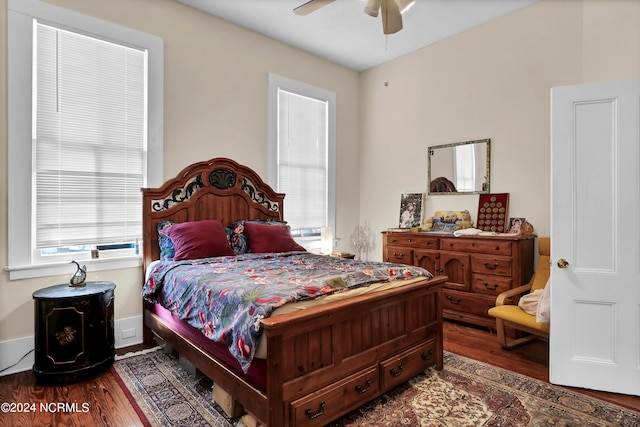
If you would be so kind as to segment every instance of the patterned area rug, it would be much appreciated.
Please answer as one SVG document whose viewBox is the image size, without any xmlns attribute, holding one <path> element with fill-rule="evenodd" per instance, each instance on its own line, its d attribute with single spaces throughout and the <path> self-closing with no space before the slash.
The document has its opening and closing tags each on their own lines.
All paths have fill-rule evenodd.
<svg viewBox="0 0 640 427">
<path fill-rule="evenodd" d="M 640 425 L 640 413 L 486 364 L 445 352 L 444 368 L 441 372 L 431 369 L 331 424 L 336 427 L 453 426 L 457 427 L 498 426 L 599 426 L 634 427 Z M 204 376 L 191 376 L 181 366 L 177 357 L 157 351 L 116 361 L 113 369 L 145 425 L 154 426 L 209 426 L 242 427 L 240 419 L 229 419 L 212 399 L 212 382 Z"/>
</svg>

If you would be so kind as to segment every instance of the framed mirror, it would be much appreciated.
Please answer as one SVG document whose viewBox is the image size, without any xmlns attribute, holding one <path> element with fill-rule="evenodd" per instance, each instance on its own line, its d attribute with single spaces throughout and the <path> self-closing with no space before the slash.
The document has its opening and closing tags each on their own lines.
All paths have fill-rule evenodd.
<svg viewBox="0 0 640 427">
<path fill-rule="evenodd" d="M 490 189 L 490 139 L 482 139 L 428 147 L 428 169 L 429 195 L 445 194 L 449 195 L 460 194 L 478 194 L 489 193 Z"/>
</svg>

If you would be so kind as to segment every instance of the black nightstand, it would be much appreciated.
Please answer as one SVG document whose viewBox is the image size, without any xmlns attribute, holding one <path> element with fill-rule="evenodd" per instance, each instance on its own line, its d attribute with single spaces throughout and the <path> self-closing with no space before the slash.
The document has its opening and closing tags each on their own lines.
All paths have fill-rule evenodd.
<svg viewBox="0 0 640 427">
<path fill-rule="evenodd" d="M 115 354 L 114 335 L 114 294 L 115 284 L 111 282 L 87 282 L 85 287 L 72 287 L 66 284 L 41 289 L 33 293 L 35 309 L 35 360 L 33 371 L 39 381 L 60 383 L 78 381 L 95 375 L 110 367 Z"/>
</svg>

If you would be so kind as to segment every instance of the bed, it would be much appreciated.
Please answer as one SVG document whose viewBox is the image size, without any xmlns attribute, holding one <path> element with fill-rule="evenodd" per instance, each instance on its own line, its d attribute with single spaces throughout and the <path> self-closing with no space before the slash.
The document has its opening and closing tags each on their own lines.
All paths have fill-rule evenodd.
<svg viewBox="0 0 640 427">
<path fill-rule="evenodd" d="M 411 378 L 431 366 L 441 369 L 443 361 L 442 332 L 442 286 L 447 277 L 424 277 L 377 282 L 370 286 L 360 286 L 299 303 L 287 303 L 259 321 L 260 340 L 252 351 L 250 364 L 242 364 L 223 343 L 214 342 L 192 325 L 187 324 L 151 298 L 143 297 L 144 341 L 149 344 L 160 342 L 177 351 L 230 396 L 261 426 L 318 426 L 325 425 Z M 280 223 L 283 219 L 284 195 L 273 191 L 253 170 L 230 159 L 217 158 L 188 166 L 161 187 L 143 189 L 143 235 L 142 252 L 145 289 L 149 286 L 148 278 L 162 269 L 161 250 L 162 224 L 190 223 L 215 220 L 227 227 L 240 221 L 246 223 Z M 312 256 L 294 251 L 275 255 L 285 257 L 283 262 L 306 263 Z M 239 263 L 247 258 L 272 255 L 232 254 L 225 263 Z M 354 260 L 333 260 L 331 268 L 350 268 Z M 207 268 L 217 271 L 227 267 L 207 264 Z M 190 269 L 199 262 L 186 261 Z"/>
</svg>

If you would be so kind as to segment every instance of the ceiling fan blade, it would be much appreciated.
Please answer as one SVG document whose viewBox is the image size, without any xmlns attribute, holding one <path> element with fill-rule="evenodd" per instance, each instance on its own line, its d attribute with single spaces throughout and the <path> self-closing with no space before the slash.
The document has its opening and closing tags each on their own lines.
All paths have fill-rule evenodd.
<svg viewBox="0 0 640 427">
<path fill-rule="evenodd" d="M 383 30 L 384 34 L 393 34 L 399 31 L 403 28 L 402 17 L 398 5 L 395 0 L 382 0 L 382 12 Z"/>
<path fill-rule="evenodd" d="M 381 4 L 383 0 L 368 0 L 368 2 L 364 9 L 364 12 L 373 17 L 377 17 Z"/>
<path fill-rule="evenodd" d="M 293 9 L 294 14 L 303 16 L 311 13 L 322 7 L 323 7 L 331 3 L 336 0 L 311 0 Z"/>
</svg>

